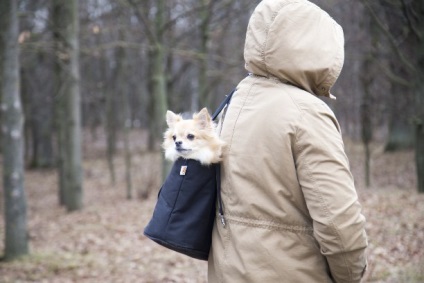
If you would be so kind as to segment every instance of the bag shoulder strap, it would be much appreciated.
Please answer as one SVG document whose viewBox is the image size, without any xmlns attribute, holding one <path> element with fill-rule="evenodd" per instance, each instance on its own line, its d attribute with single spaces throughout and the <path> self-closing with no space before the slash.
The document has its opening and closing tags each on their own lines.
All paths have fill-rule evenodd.
<svg viewBox="0 0 424 283">
<path fill-rule="evenodd" d="M 212 119 L 214 122 L 224 108 L 225 106 L 229 104 L 233 94 L 236 90 L 235 88 L 231 93 L 229 93 L 226 97 L 221 103 L 216 110 L 212 116 Z"/>
<path fill-rule="evenodd" d="M 226 224 L 224 216 L 223 206 L 221 196 L 221 187 L 220 168 L 220 164 L 216 164 L 216 180 L 217 196 L 218 212 L 222 224 L 224 228 Z M 215 121 L 216 119 L 222 111 L 230 102 L 233 94 L 236 90 L 236 87 L 232 92 L 228 94 L 224 100 L 221 103 L 212 116 L 212 120 Z"/>
</svg>

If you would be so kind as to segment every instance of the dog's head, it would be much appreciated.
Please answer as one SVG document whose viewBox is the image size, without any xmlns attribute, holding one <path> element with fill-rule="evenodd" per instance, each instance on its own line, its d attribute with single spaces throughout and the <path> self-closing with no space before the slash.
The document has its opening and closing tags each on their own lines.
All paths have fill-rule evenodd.
<svg viewBox="0 0 424 283">
<path fill-rule="evenodd" d="M 165 150 L 165 156 L 169 159 L 173 161 L 180 157 L 197 159 L 198 155 L 201 154 L 204 149 L 212 145 L 215 128 L 211 118 L 206 108 L 204 108 L 198 113 L 193 115 L 193 119 L 185 120 L 180 115 L 176 114 L 171 111 L 167 111 L 166 117 L 166 121 L 169 128 L 165 133 L 163 147 Z"/>
</svg>

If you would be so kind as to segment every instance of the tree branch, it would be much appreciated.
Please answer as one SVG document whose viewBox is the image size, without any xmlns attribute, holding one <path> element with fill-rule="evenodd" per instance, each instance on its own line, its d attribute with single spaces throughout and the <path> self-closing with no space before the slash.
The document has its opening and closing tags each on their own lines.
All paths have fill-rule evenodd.
<svg viewBox="0 0 424 283">
<path fill-rule="evenodd" d="M 392 82 L 401 85 L 405 87 L 411 87 L 411 82 L 410 82 L 404 78 L 400 77 L 402 76 L 397 75 L 393 72 L 391 70 L 389 67 L 377 61 L 379 68 L 389 79 Z"/>
<path fill-rule="evenodd" d="M 423 37 L 421 33 L 416 27 L 413 23 L 411 17 L 410 18 L 410 14 L 408 11 L 408 6 L 405 2 L 405 0 L 401 0 L 401 2 L 403 13 L 406 19 L 411 30 L 416 36 L 420 41 L 424 38 L 421 37 Z"/>
<path fill-rule="evenodd" d="M 133 9 L 135 15 L 140 22 L 144 25 L 146 32 L 147 37 L 150 43 L 150 44 L 155 45 L 158 41 L 158 40 L 154 32 L 149 24 L 149 21 L 146 15 L 145 15 L 138 9 L 137 4 L 134 0 L 126 0 L 126 1 Z"/>
<path fill-rule="evenodd" d="M 372 17 L 378 26 L 383 32 L 388 39 L 391 46 L 393 50 L 397 55 L 402 63 L 408 70 L 412 72 L 416 72 L 416 69 L 414 65 L 406 58 L 402 52 L 398 47 L 396 41 L 393 37 L 390 32 L 384 25 L 377 15 L 374 10 L 371 6 L 368 0 L 361 0 L 369 11 Z"/>
</svg>

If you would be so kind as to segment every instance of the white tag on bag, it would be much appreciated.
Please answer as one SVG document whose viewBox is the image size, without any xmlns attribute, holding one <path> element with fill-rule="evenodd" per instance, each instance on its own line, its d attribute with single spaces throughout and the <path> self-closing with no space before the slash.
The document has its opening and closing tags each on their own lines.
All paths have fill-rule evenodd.
<svg viewBox="0 0 424 283">
<path fill-rule="evenodd" d="M 185 175 L 187 170 L 187 166 L 181 166 L 180 173 L 180 175 Z"/>
</svg>

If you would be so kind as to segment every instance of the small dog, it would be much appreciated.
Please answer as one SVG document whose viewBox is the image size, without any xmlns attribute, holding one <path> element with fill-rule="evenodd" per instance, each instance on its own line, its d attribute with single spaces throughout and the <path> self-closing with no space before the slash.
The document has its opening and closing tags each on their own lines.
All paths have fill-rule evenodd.
<svg viewBox="0 0 424 283">
<path fill-rule="evenodd" d="M 187 120 L 183 120 L 182 116 L 176 114 L 171 111 L 167 111 L 166 116 L 166 121 L 169 128 L 164 135 L 163 147 L 165 151 L 165 157 L 169 160 L 174 161 L 180 157 L 187 159 L 194 159 L 200 161 L 202 165 L 207 165 L 220 162 L 222 159 L 222 152 L 225 144 L 218 136 L 216 132 L 215 126 L 206 108 L 203 108 L 201 111 L 193 115 L 192 119 Z"/>
</svg>

